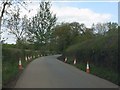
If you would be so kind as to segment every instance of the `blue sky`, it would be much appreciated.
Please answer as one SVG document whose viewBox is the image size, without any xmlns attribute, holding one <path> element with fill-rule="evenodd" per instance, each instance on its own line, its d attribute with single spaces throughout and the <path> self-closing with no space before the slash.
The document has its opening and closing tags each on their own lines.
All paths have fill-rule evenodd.
<svg viewBox="0 0 120 90">
<path fill-rule="evenodd" d="M 78 1 L 80 2 L 74 1 L 76 2 L 72 1 L 73 2 L 68 1 L 70 2 L 56 2 L 52 3 L 55 4 L 60 7 L 64 7 L 67 6 L 72 7 L 83 8 L 87 8 L 92 10 L 97 13 L 108 13 L 112 15 L 111 21 L 115 21 L 118 22 L 118 2 L 82 2 Z"/>
<path fill-rule="evenodd" d="M 75 2 L 72 0 L 73 1 L 62 2 L 58 1 L 60 2 L 54 1 L 56 2 L 52 2 L 52 9 L 51 9 L 54 14 L 56 14 L 57 18 L 58 18 L 58 22 L 73 22 L 75 21 L 80 23 L 84 23 L 87 27 L 91 27 L 91 26 L 94 22 L 95 24 L 99 22 L 101 22 L 102 23 L 111 21 L 112 22 L 118 22 L 118 2 L 85 2 L 75 1 Z M 35 2 L 33 1 L 34 3 L 28 5 L 28 9 L 29 8 L 33 10 L 29 13 L 24 9 L 22 7 L 21 11 L 23 12 L 20 13 L 22 17 L 25 14 L 29 16 L 30 17 L 34 16 L 37 12 L 37 8 L 39 7 L 39 2 Z M 3 33 L 2 38 L 8 38 L 7 43 L 15 43 L 16 40 L 14 36 L 12 35 L 7 35 L 7 33 Z"/>
</svg>

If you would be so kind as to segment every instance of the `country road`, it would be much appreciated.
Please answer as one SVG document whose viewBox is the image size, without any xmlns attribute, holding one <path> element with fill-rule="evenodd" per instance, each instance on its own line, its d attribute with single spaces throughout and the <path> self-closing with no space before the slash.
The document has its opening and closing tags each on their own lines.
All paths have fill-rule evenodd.
<svg viewBox="0 0 120 90">
<path fill-rule="evenodd" d="M 108 81 L 87 73 L 80 70 L 71 65 L 67 64 L 56 59 L 58 56 L 59 55 L 56 55 L 52 56 L 47 56 L 38 58 L 30 63 L 24 71 L 18 80 L 15 86 L 15 88 L 118 88 L 118 86 Z"/>
</svg>

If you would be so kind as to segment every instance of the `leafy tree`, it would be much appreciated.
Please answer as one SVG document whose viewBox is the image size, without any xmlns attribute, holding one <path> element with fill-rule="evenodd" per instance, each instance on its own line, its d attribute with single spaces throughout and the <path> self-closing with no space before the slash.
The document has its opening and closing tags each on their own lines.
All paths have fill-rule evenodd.
<svg viewBox="0 0 120 90">
<path fill-rule="evenodd" d="M 93 30 L 90 28 L 86 28 L 86 32 L 85 30 L 84 34 L 81 35 L 79 41 L 80 42 L 87 41 L 85 40 L 91 39 L 96 35 L 93 34 Z"/>
<path fill-rule="evenodd" d="M 71 29 L 75 36 L 79 34 L 81 30 L 80 24 L 77 22 L 74 22 L 70 23 L 70 25 Z"/>
<path fill-rule="evenodd" d="M 62 52 L 70 45 L 72 41 L 71 40 L 72 36 L 71 38 L 72 33 L 71 32 L 71 28 L 69 24 L 70 23 L 62 23 L 61 25 L 57 25 L 55 28 L 54 35 L 54 39 L 55 41 L 53 42 L 56 42 L 56 45 L 53 46 L 57 46 L 58 51 Z"/>
<path fill-rule="evenodd" d="M 73 38 L 72 42 L 74 42 L 71 44 L 79 43 L 77 42 L 81 42 L 87 39 L 86 35 L 87 37 L 86 33 L 87 34 L 86 32 L 90 32 L 91 31 L 87 29 L 89 28 L 86 28 L 85 24 L 81 23 L 80 25 L 78 22 L 72 22 L 74 23 L 70 23 L 71 28 L 72 32 L 72 37 L 73 35 L 72 40 Z"/>
<path fill-rule="evenodd" d="M 111 22 L 107 23 L 107 24 L 109 31 L 110 32 L 114 31 L 118 29 L 118 24 L 113 22 Z"/>
<path fill-rule="evenodd" d="M 81 25 L 77 22 L 72 22 L 71 24 L 70 22 L 71 34 L 72 40 L 72 44 L 73 44 L 79 41 L 79 39 L 81 32 L 83 32 L 82 28 L 81 30 Z"/>
<path fill-rule="evenodd" d="M 34 16 L 29 24 L 30 29 L 29 27 L 28 31 L 29 29 L 29 34 L 32 34 L 32 37 L 30 37 L 30 41 L 31 39 L 37 46 L 38 47 L 43 47 L 41 46 L 46 45 L 50 43 L 51 41 L 51 36 L 53 31 L 54 25 L 55 27 L 56 21 L 57 19 L 55 14 L 51 14 L 53 13 L 50 11 L 51 6 L 50 2 L 46 2 L 42 1 L 40 4 L 40 6 L 37 14 Z"/>
<path fill-rule="evenodd" d="M 71 45 L 77 43 L 82 39 L 80 38 L 84 36 L 81 34 L 85 34 L 86 28 L 84 24 L 79 24 L 78 22 L 75 22 L 71 23 L 61 23 L 61 24 L 56 26 L 55 28 L 54 35 L 54 41 L 52 42 L 56 42 L 52 44 L 56 44 L 52 46 L 58 46 L 56 47 L 58 51 L 62 52 Z"/>
</svg>

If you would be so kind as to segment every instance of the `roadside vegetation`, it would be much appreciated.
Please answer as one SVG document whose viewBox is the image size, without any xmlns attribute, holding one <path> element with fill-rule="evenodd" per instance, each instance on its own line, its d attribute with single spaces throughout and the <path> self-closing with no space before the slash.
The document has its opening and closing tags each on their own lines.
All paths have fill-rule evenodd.
<svg viewBox="0 0 120 90">
<path fill-rule="evenodd" d="M 86 71 L 87 60 L 89 62 L 90 66 L 90 73 L 100 77 L 108 80 L 116 84 L 119 84 L 119 80 L 118 80 L 119 75 L 118 68 L 118 30 L 117 29 L 110 32 L 106 32 L 106 34 L 104 35 L 100 35 L 96 36 L 93 38 L 86 40 L 82 42 L 77 43 L 68 47 L 64 52 L 63 56 L 58 59 L 61 59 L 63 62 L 66 56 L 68 59 L 67 63 L 74 65 L 73 64 L 73 60 L 75 59 L 77 60 L 77 64 L 75 65 L 74 66 L 84 71 Z"/>
<path fill-rule="evenodd" d="M 120 81 L 118 77 L 119 74 L 118 69 L 118 32 L 118 24 L 115 22 L 110 22 L 93 24 L 90 28 L 86 27 L 84 23 L 73 22 L 69 23 L 69 22 L 65 23 L 65 22 L 57 24 L 57 16 L 50 11 L 51 6 L 51 2 L 41 2 L 37 12 L 38 13 L 33 16 L 34 17 L 28 18 L 26 14 L 25 16 L 21 18 L 20 15 L 20 10 L 19 6 L 15 6 L 14 8 L 14 12 L 10 12 L 11 16 L 8 17 L 7 14 L 2 15 L 3 20 L 4 20 L 4 26 L 6 27 L 6 31 L 8 31 L 11 35 L 15 36 L 16 42 L 16 44 L 9 44 L 5 43 L 5 39 L 1 40 L 2 46 L 2 63 L 3 68 L 2 73 L 3 71 L 3 86 L 7 83 L 12 79 L 19 73 L 18 66 L 18 62 L 20 58 L 21 58 L 24 69 L 29 62 L 26 62 L 25 57 L 31 56 L 32 57 L 31 61 L 41 55 L 43 56 L 55 54 L 62 54 L 62 56 L 58 58 L 63 61 L 64 61 L 65 57 L 69 58 L 68 59 L 67 63 L 72 64 L 73 64 L 73 60 L 76 59 L 78 64 L 74 65 L 74 66 L 84 71 L 86 70 L 86 64 L 88 60 L 90 64 L 90 73 L 100 77 L 108 80 L 114 83 L 119 85 Z M 15 2 L 17 3 L 16 1 L 12 1 L 8 3 L 10 3 Z M 2 25 L 1 23 L 1 19 L 0 21 L 0 25 Z M 34 55 L 36 57 L 34 58 L 33 57 Z M 4 2 L 3 5 L 5 4 L 6 5 Z"/>
<path fill-rule="evenodd" d="M 2 53 L 3 53 L 2 58 L 2 79 L 3 87 L 5 87 L 5 86 L 10 84 L 10 82 L 12 82 L 16 80 L 17 78 L 28 64 L 33 60 L 36 58 L 37 58 L 42 54 L 38 51 L 23 50 L 19 49 L 13 48 L 4 48 L 4 44 L 3 46 Z M 19 60 L 21 59 L 23 70 L 19 70 Z M 33 57 L 31 58 L 29 60 L 29 57 Z"/>
</svg>

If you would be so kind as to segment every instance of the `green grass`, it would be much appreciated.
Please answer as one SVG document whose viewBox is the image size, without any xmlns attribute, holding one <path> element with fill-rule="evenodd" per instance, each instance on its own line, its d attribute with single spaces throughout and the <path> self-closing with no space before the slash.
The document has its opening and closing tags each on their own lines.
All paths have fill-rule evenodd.
<svg viewBox="0 0 120 90">
<path fill-rule="evenodd" d="M 118 73 L 110 69 L 102 67 L 99 67 L 92 64 L 90 64 L 90 74 L 92 74 L 104 79 L 105 79 L 113 83 L 118 84 Z M 83 63 L 80 62 L 75 65 L 73 63 L 73 59 L 72 58 L 68 58 L 68 59 L 67 63 L 70 64 L 83 71 L 86 71 L 86 65 L 87 64 Z"/>
<path fill-rule="evenodd" d="M 90 39 L 80 42 L 77 43 L 68 47 L 65 51 L 63 55 L 69 57 L 67 63 L 74 65 L 73 64 L 73 57 L 75 57 L 79 60 L 76 61 L 83 62 L 84 62 L 84 63 L 79 63 L 75 65 L 74 66 L 84 71 L 86 70 L 86 63 L 85 63 L 88 60 L 91 62 L 90 67 L 91 74 L 93 74 L 100 77 L 108 80 L 116 84 L 118 84 L 119 80 L 118 82 L 118 75 L 117 69 L 118 63 L 118 31 L 114 31 L 113 33 L 104 35 L 105 36 L 97 36 L 94 38 Z"/>
<path fill-rule="evenodd" d="M 3 83 L 2 81 L 3 85 L 9 84 L 8 83 L 12 81 L 10 80 L 14 80 L 17 75 L 21 72 L 18 68 L 18 62 L 11 62 L 7 61 L 3 63 L 2 74 L 3 77 L 2 78 Z M 24 69 L 25 69 L 25 68 L 32 60 L 28 62 L 27 63 L 24 59 L 24 62 L 22 59 L 22 65 Z"/>
<path fill-rule="evenodd" d="M 18 63 L 11 63 L 5 62 L 3 65 L 3 66 L 2 70 L 3 68 L 2 72 L 3 72 L 2 74 L 3 78 L 2 76 L 3 81 L 2 79 L 4 85 L 4 83 L 6 83 L 18 73 Z"/>
<path fill-rule="evenodd" d="M 2 76 L 2 82 L 3 86 L 8 85 L 6 84 L 13 80 L 17 78 L 16 77 L 20 76 L 19 75 L 22 71 L 21 69 L 21 72 L 18 68 L 18 62 L 19 60 L 17 59 L 21 58 L 23 68 L 25 68 L 29 63 L 29 62 L 33 60 L 33 59 L 27 62 L 23 59 L 27 56 L 35 55 L 36 56 L 41 53 L 39 51 L 25 50 L 18 49 L 14 48 L 2 48 L 2 53 L 3 51 L 2 56 L 2 74 L 3 78 Z"/>
<path fill-rule="evenodd" d="M 90 67 L 91 71 L 91 74 L 93 74 L 100 77 L 110 81 L 116 84 L 118 84 L 118 73 L 110 69 L 103 67 L 98 67 L 94 65 L 91 65 L 91 69 Z"/>
</svg>

